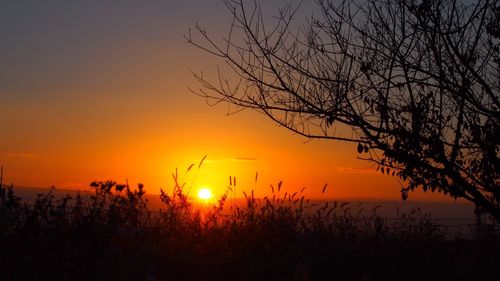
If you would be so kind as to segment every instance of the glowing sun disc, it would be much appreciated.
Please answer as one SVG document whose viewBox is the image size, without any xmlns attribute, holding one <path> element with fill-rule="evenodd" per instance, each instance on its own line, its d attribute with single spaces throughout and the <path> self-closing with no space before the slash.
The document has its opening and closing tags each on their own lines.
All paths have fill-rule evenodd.
<svg viewBox="0 0 500 281">
<path fill-rule="evenodd" d="M 203 188 L 198 191 L 198 198 L 203 200 L 207 200 L 211 199 L 212 195 L 210 190 L 207 188 Z"/>
</svg>

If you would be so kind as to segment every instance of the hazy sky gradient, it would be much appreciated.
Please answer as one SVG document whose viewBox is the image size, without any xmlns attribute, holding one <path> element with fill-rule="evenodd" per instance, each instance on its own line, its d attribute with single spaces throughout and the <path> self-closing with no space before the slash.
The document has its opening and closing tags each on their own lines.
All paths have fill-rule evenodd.
<svg viewBox="0 0 500 281">
<path fill-rule="evenodd" d="M 219 193 L 223 191 L 230 176 L 237 176 L 242 190 L 257 189 L 257 194 L 265 194 L 270 184 L 282 180 L 290 192 L 307 185 L 310 196 L 317 196 L 325 183 L 329 184 L 327 197 L 342 197 L 399 199 L 400 186 L 393 178 L 377 174 L 369 163 L 357 160 L 355 144 L 307 140 L 275 125 L 269 120 L 255 112 L 246 111 L 227 117 L 227 106 L 208 107 L 202 99 L 187 90 L 198 86 L 190 71 L 212 73 L 221 62 L 187 44 L 183 36 L 198 21 L 212 34 L 223 36 L 231 19 L 221 0 L 157 1 L 116 1 L 2 1 L 0 5 L 0 90 L 0 165 L 5 167 L 5 180 L 23 186 L 55 186 L 65 188 L 86 187 L 91 180 L 113 179 L 119 181 L 142 182 L 150 192 L 157 192 L 160 187 L 172 187 L 171 174 L 177 166 L 183 175 L 187 167 L 208 154 L 207 160 L 198 173 L 192 170 L 186 179 L 193 188 L 203 185 L 211 186 Z M 276 1 L 265 6 L 269 16 L 277 12 L 277 8 L 288 1 Z M 311 9 L 305 5 L 303 14 L 298 15 L 303 19 Z M 255 172 L 259 172 L 259 180 L 254 184 Z"/>
</svg>

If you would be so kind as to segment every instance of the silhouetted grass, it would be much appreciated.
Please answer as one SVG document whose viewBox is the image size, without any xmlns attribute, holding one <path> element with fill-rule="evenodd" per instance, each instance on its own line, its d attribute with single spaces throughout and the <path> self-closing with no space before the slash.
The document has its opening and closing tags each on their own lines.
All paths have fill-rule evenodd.
<svg viewBox="0 0 500 281">
<path fill-rule="evenodd" d="M 228 215 L 225 195 L 209 207 L 201 210 L 193 206 L 185 192 L 175 173 L 172 193 L 161 192 L 162 207 L 160 213 L 148 210 L 143 185 L 134 188 L 111 181 L 92 183 L 93 195 L 80 195 L 57 198 L 50 192 L 38 195 L 34 203 L 28 205 L 15 195 L 13 186 L 0 186 L 0 280 L 496 280 L 500 276 L 499 259 L 500 241 L 498 235 L 477 235 L 472 238 L 445 239 L 442 229 L 431 220 L 430 216 L 416 210 L 401 215 L 399 220 L 389 221 L 377 215 L 375 207 L 368 216 L 352 209 L 349 204 L 329 203 L 315 205 L 303 197 L 300 192 L 279 197 L 274 187 L 270 196 L 257 200 L 252 194 L 245 194 L 245 205 L 236 205 Z M 281 187 L 281 183 L 276 186 L 277 192 Z"/>
</svg>

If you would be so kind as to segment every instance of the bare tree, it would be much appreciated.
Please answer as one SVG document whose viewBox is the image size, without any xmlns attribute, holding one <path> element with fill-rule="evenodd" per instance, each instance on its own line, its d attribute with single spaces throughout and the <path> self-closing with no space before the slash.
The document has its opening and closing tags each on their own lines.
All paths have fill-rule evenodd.
<svg viewBox="0 0 500 281">
<path fill-rule="evenodd" d="M 321 15 L 308 17 L 305 25 L 293 29 L 298 8 L 288 4 L 270 25 L 265 20 L 259 3 L 250 4 L 240 0 L 226 0 L 225 3 L 233 18 L 228 37 L 218 40 L 209 35 L 203 27 L 196 25 L 194 34 L 187 34 L 188 42 L 224 60 L 231 69 L 230 74 L 218 71 L 218 80 L 212 82 L 199 75 L 195 75 L 202 86 L 196 93 L 203 96 L 211 103 L 227 102 L 241 108 L 256 109 L 281 125 L 298 134 L 311 138 L 319 138 L 353 142 L 358 143 L 360 158 L 377 163 L 379 171 L 400 178 L 403 184 L 402 197 L 406 199 L 409 191 L 421 188 L 467 199 L 500 222 L 500 112 L 500 6 L 499 1 L 480 0 L 463 2 L 454 0 L 347 0 L 341 1 L 315 0 Z"/>
</svg>

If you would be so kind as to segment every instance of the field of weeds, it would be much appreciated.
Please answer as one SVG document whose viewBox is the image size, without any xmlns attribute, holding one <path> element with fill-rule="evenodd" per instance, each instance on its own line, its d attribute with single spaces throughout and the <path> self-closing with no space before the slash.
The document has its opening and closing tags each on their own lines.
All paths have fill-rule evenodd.
<svg viewBox="0 0 500 281">
<path fill-rule="evenodd" d="M 205 208 L 199 209 L 191 203 L 174 174 L 175 186 L 171 193 L 161 192 L 162 209 L 158 212 L 149 210 L 143 186 L 135 188 L 111 181 L 91 183 L 95 193 L 83 196 L 77 195 L 56 198 L 52 193 L 40 194 L 34 202 L 28 203 L 17 197 L 12 186 L 0 185 L 0 280 L 248 280 L 500 280 L 500 237 L 494 233 L 478 233 L 470 238 L 445 239 L 441 228 L 431 220 L 430 216 L 417 211 L 402 214 L 399 220 L 389 221 L 377 215 L 375 208 L 369 216 L 354 212 L 345 204 L 329 204 L 313 206 L 299 194 L 287 194 L 278 198 L 274 193 L 269 197 L 257 199 L 251 194 L 245 194 L 245 204 L 234 207 L 229 215 L 224 211 L 227 195 Z"/>
</svg>

